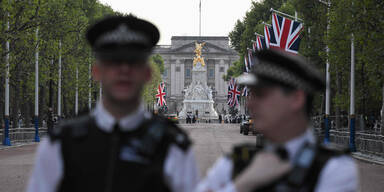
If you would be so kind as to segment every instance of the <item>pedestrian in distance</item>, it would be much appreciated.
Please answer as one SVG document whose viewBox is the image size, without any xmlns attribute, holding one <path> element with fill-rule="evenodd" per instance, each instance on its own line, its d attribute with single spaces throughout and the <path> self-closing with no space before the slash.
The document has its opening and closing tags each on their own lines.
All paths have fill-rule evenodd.
<svg viewBox="0 0 384 192">
<path fill-rule="evenodd" d="M 321 74 L 302 57 L 277 50 L 262 50 L 254 53 L 251 60 L 254 65 L 251 73 L 239 77 L 238 82 L 250 88 L 250 95 L 247 102 L 248 108 L 253 121 L 253 125 L 257 132 L 262 134 L 264 142 L 259 145 L 239 145 L 234 147 L 233 152 L 217 160 L 208 173 L 206 178 L 199 184 L 197 191 L 224 192 L 279 191 L 284 192 L 296 191 L 307 192 L 311 191 L 322 192 L 349 192 L 358 190 L 358 173 L 357 166 L 353 159 L 347 154 L 347 150 L 328 144 L 324 145 L 315 137 L 310 121 L 310 112 L 312 108 L 312 100 L 317 91 L 324 91 L 325 83 Z"/>
<path fill-rule="evenodd" d="M 52 132 L 54 125 L 54 115 L 52 107 L 50 107 L 48 108 L 47 117 L 47 130 L 49 134 Z"/>
<path fill-rule="evenodd" d="M 28 192 L 49 192 L 53 191 L 80 192 L 161 191 L 189 192 L 193 190 L 199 178 L 190 140 L 183 130 L 169 120 L 146 111 L 141 96 L 144 85 L 151 80 L 151 69 L 149 63 L 149 58 L 159 39 L 159 31 L 156 26 L 149 22 L 130 15 L 128 16 L 112 16 L 101 19 L 87 30 L 86 38 L 91 46 L 96 60 L 92 69 L 93 79 L 101 83 L 103 95 L 94 110 L 89 113 L 61 123 L 47 138 L 41 142 L 37 150 L 36 161 L 27 189 Z"/>
</svg>

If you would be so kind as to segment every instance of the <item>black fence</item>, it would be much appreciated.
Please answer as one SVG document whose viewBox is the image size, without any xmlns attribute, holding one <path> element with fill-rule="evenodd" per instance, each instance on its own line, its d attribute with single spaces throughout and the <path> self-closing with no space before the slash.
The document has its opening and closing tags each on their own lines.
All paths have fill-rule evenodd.
<svg viewBox="0 0 384 192">
<path fill-rule="evenodd" d="M 27 142 L 31 142 L 35 141 L 35 129 L 33 125 L 32 125 L 28 127 L 13 127 L 9 129 L 9 138 L 11 142 L 11 144 L 14 143 Z M 39 127 L 39 137 L 45 136 L 47 133 L 47 128 L 45 127 Z M 1 143 L 0 144 L 3 144 L 4 136 L 4 129 L 3 127 L 0 131 L 0 139 Z"/>
<path fill-rule="evenodd" d="M 355 125 L 355 142 L 356 150 L 363 153 L 368 154 L 384 157 L 384 133 L 383 127 L 380 119 L 374 120 L 369 120 L 368 118 L 361 115 L 357 115 Z M 349 126 L 350 120 L 348 116 L 329 116 L 329 126 L 330 124 L 329 137 L 330 141 L 344 146 L 349 146 L 350 140 L 350 130 Z M 316 116 L 312 117 L 313 127 L 315 128 L 315 132 L 319 139 L 323 140 L 325 135 L 324 116 Z"/>
</svg>

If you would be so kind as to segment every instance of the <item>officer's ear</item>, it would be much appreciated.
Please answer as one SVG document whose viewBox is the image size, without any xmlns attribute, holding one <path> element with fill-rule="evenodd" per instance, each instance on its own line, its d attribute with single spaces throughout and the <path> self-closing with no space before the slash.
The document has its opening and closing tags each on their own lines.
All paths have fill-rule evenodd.
<svg viewBox="0 0 384 192">
<path fill-rule="evenodd" d="M 295 111 L 305 111 L 306 97 L 306 93 L 304 91 L 300 90 L 295 90 L 290 94 L 291 100 L 290 105 L 292 110 Z"/>
<path fill-rule="evenodd" d="M 99 61 L 95 61 L 92 67 L 92 76 L 94 80 L 100 82 L 101 78 L 100 80 L 101 77 L 100 72 L 101 69 L 100 68 L 100 63 L 97 62 Z"/>
</svg>

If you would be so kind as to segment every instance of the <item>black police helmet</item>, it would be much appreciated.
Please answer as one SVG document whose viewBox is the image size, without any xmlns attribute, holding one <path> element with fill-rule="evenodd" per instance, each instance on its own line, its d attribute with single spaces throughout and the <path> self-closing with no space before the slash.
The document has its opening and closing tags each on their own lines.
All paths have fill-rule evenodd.
<svg viewBox="0 0 384 192">
<path fill-rule="evenodd" d="M 244 85 L 255 86 L 262 86 L 269 83 L 280 84 L 280 85 L 302 90 L 310 94 L 312 94 L 317 91 L 321 91 L 325 89 L 325 83 L 324 79 L 319 71 L 303 57 L 298 55 L 294 55 L 289 53 L 278 50 L 272 49 L 258 51 L 253 53 L 251 59 L 253 60 L 250 62 L 254 63 L 251 73 L 243 75 L 238 78 L 239 83 Z"/>
<path fill-rule="evenodd" d="M 96 58 L 101 60 L 118 61 L 125 61 L 129 63 L 141 61 L 146 61 L 151 53 L 153 48 L 157 43 L 159 41 L 160 35 L 158 28 L 153 24 L 147 21 L 143 20 L 131 15 L 127 16 L 109 16 L 104 18 L 97 22 L 88 29 L 86 34 L 86 38 L 91 46 Z"/>
</svg>

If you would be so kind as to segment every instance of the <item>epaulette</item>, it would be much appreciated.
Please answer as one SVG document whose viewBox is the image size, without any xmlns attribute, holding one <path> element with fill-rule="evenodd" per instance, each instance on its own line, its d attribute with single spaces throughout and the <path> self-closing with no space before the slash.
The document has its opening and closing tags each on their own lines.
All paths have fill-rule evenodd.
<svg viewBox="0 0 384 192">
<path fill-rule="evenodd" d="M 262 150 L 262 146 L 257 145 L 248 143 L 243 143 L 245 144 L 239 144 L 234 146 L 231 153 L 226 156 L 231 159 L 233 163 L 233 165 L 232 178 L 236 178 L 240 172 L 241 173 L 250 163 L 255 154 Z"/>
<path fill-rule="evenodd" d="M 72 138 L 80 138 L 86 136 L 88 133 L 88 124 L 92 119 L 92 117 L 88 114 L 86 115 L 80 116 L 73 119 L 67 120 L 62 121 L 58 126 L 54 127 L 52 131 L 49 134 L 51 141 L 59 140 L 63 138 L 63 137 L 67 135 L 71 137 Z"/>
</svg>

